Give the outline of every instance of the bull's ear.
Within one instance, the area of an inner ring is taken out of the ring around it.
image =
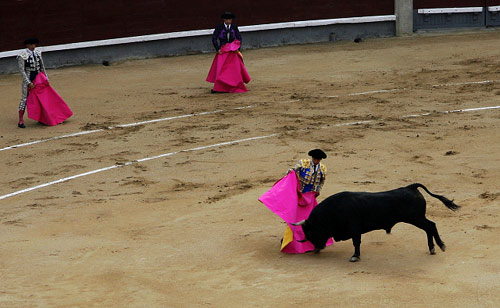
[[[297,223],[292,223],[291,225],[297,226],[304,225],[306,221],[307,220],[303,220]]]

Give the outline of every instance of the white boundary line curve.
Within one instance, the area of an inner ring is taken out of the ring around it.
[[[198,116],[214,114],[224,112],[224,110],[218,110],[189,114],[182,115],[150,120],[119,125],[111,126],[101,129],[92,130],[79,132],[65,135],[57,136],[45,139],[36,140],[34,141],[0,148],[0,152],[12,149],[23,147],[46,142],[56,140],[72,137],[90,134],[100,132],[117,128],[124,128],[165,121],[168,121],[185,118]],[[235,110],[239,110],[253,108],[254,106],[251,105],[247,106],[234,108]]]
[[[131,165],[137,163],[153,160],[161,158],[175,155],[181,153],[205,150],[211,148],[225,146],[238,143],[270,138],[280,134],[269,134],[271,135],[260,136],[236,140],[192,148],[158,155],[135,160],[127,162],[123,164],[117,164],[110,166],[90,171],[67,177],[21,190],[15,192],[0,196],[0,200],[15,196],[24,193],[43,188],[49,186],[86,176],[106,171],[113,169]]]
[[[1,200],[38,189],[72,180],[77,178],[102,172],[117,168],[131,165],[135,163],[144,162],[174,155],[187,152],[200,151],[206,149],[251,141],[259,140],[279,136],[279,132],[273,134],[229,141],[205,146],[202,146],[158,155],[127,162],[123,164],[117,164],[110,166],[67,177],[53,181],[28,188],[0,196],[0,200]],[[434,113],[441,114],[462,113],[469,112],[500,109],[500,105],[495,106],[477,107],[476,108],[458,109],[446,111],[437,111]],[[367,120],[365,121],[361,121],[341,123],[330,126],[324,126],[320,128],[326,128],[367,124],[374,122],[381,122],[378,120]],[[404,115],[399,118],[413,118],[431,115],[433,113],[422,113],[424,114]]]
[[[455,86],[465,85],[480,84],[485,84],[494,83],[500,81],[500,80],[483,80],[485,81],[480,81],[464,82],[454,83],[440,84],[432,85],[432,87],[438,87]]]
[[[352,96],[359,96],[372,94],[383,93],[388,93],[397,91],[406,90],[406,88],[396,88],[392,89],[385,89],[362,92],[352,93],[337,95],[325,96],[328,98],[336,98]]]

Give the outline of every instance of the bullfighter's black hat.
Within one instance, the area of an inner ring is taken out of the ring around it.
[[[33,44],[39,44],[39,40],[36,38],[29,38],[24,41],[24,45]]]
[[[231,12],[225,11],[227,12],[224,12],[221,16],[222,19],[232,19],[236,17],[235,14],[234,14]]]
[[[310,151],[309,151],[308,155],[314,158],[319,159],[326,159],[327,157],[326,153],[320,149],[314,149]]]

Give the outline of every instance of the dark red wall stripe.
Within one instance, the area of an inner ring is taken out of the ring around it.
[[[241,25],[248,25],[292,21],[394,14],[394,0],[359,0],[355,1],[339,0],[252,0],[183,1],[163,0],[91,0],[79,1],[57,0],[11,0],[9,1],[0,1],[0,51],[22,48],[22,43],[25,38],[34,36],[39,38],[43,45],[49,45],[132,36],[180,31],[212,28],[219,22],[221,13],[227,10],[232,11],[237,15],[236,24]]]

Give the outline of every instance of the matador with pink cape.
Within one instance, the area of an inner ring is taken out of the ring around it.
[[[47,76],[42,56],[41,50],[37,48],[39,40],[35,38],[30,38],[24,41],[26,49],[22,50],[17,57],[18,64],[22,77],[22,95],[19,107],[19,117],[18,128],[26,128],[23,117],[26,109],[28,109],[28,117],[43,124],[52,126],[61,123],[74,114],[64,101],[50,85]]]
[[[212,42],[217,52],[214,59],[206,80],[207,82],[214,83],[212,93],[243,93],[248,91],[245,84],[250,82],[251,80],[243,61],[243,57],[240,51],[242,38],[237,26],[231,22],[235,16],[232,12],[226,12],[221,16],[224,22],[215,28],[212,38]]]
[[[316,199],[325,181],[327,168],[319,162],[327,156],[321,149],[316,149],[309,152],[313,159],[303,159],[283,178],[274,184],[272,188],[260,197],[259,200],[287,223],[287,227],[283,236],[281,247],[281,252],[288,253],[303,253],[315,250],[314,244],[308,242],[299,242],[305,239],[301,226],[295,226],[291,224],[307,219],[314,208],[318,203]],[[333,245],[333,240],[329,239],[326,246]]]

